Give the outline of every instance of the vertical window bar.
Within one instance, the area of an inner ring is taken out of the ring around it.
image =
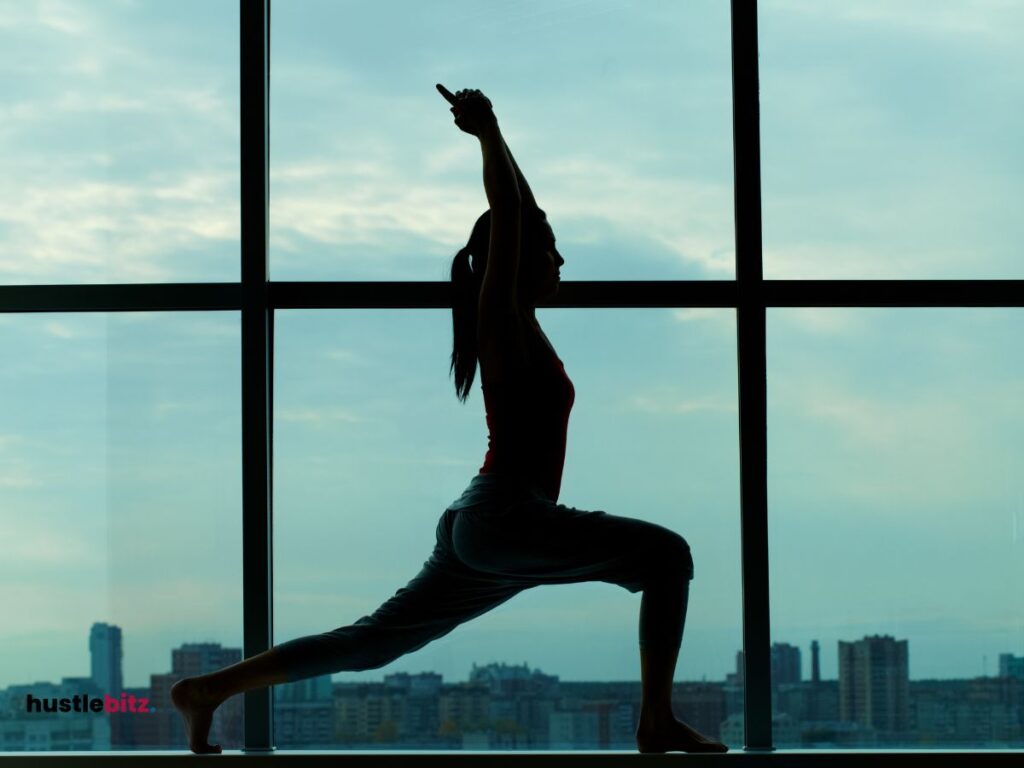
[[[268,61],[269,0],[240,0],[241,170],[242,382],[243,562],[243,657],[248,658],[272,647],[271,497],[269,490],[270,424],[271,409],[269,384],[270,370],[267,231],[268,223]],[[272,752],[272,703],[270,687],[245,692],[243,750],[247,752]]]
[[[744,672],[744,714],[746,750],[772,751],[772,721],[770,687],[770,646],[767,521],[766,452],[766,374],[765,301],[762,268],[761,235],[757,25],[757,0],[731,0],[731,40],[733,103],[736,272],[738,287],[737,311],[739,403]]]

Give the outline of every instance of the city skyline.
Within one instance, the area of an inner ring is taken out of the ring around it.
[[[88,633],[88,642],[91,674],[87,678],[98,681],[116,681],[100,688],[112,690],[145,688],[150,682],[117,684],[123,677],[123,657],[124,633],[122,627],[104,622],[94,622]],[[775,641],[771,647],[773,686],[795,682],[811,682],[814,678],[814,640],[807,648],[812,652],[805,656],[801,647],[785,642]],[[378,669],[355,672],[335,672],[325,676],[333,679],[336,675],[352,675],[361,683],[379,682],[390,674],[441,674],[442,678],[460,679],[430,669],[398,670],[396,662]],[[1024,656],[1008,651],[1000,651],[995,654],[995,676],[1024,678]],[[183,643],[176,649],[168,649],[168,659],[180,650],[203,649],[205,653],[237,654],[240,661],[241,648],[214,641],[194,639]],[[563,679],[557,670],[549,670],[524,658],[521,665],[506,660],[490,659],[470,659],[469,669],[496,664],[503,666],[522,666]],[[735,649],[735,668],[718,680],[674,678],[675,682],[729,682],[736,679],[742,685],[742,649]],[[836,666],[840,666],[839,660],[843,647],[876,640],[893,640],[892,635],[872,634],[856,639],[836,641]],[[0,681],[0,690],[12,686],[30,685],[34,682],[53,682],[46,680]],[[988,675],[978,675],[966,678],[909,678],[919,680],[942,679],[971,679]],[[842,673],[834,677],[820,676],[821,681],[837,682]],[[596,682],[625,682],[621,679],[596,679]],[[60,674],[58,678],[83,679],[71,674]],[[905,638],[897,640],[906,649],[911,644]],[[155,669],[148,674],[164,674]],[[234,662],[225,661],[217,667]]]
[[[448,682],[438,672],[384,672],[382,679],[339,683],[326,674],[274,686],[274,739],[279,748],[378,749],[386,746],[435,749],[586,749],[631,748],[639,715],[641,681],[565,681],[534,666],[493,662],[473,665],[464,680]],[[908,680],[908,641],[882,634],[839,643],[840,679],[800,680],[800,648],[784,643],[772,644],[772,727],[776,746],[811,748],[900,746],[933,748],[944,746],[1009,747],[1024,738],[1024,656],[1000,655],[1000,676],[958,680]],[[178,713],[170,702],[169,689],[180,678],[206,673],[241,660],[241,649],[201,642],[187,642],[170,650],[170,672],[153,672],[148,685],[113,691],[103,685],[121,677],[121,627],[95,622],[89,632],[93,675],[0,688],[0,736],[11,751],[96,750],[183,747],[186,739]],[[724,681],[675,681],[672,688],[673,708],[704,733],[738,747],[744,744],[743,653],[736,652],[737,671]],[[228,749],[241,748],[244,697],[234,695],[216,711],[210,737]]]

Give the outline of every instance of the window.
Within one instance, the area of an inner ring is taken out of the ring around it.
[[[97,0],[93,2],[6,4],[0,24],[2,119],[3,172],[0,176],[0,284],[170,283],[238,280],[239,226],[239,93],[238,2]]]
[[[453,91],[477,87],[490,98],[507,143],[554,228],[566,262],[564,280],[722,280],[734,277],[730,76],[728,5],[718,2],[648,2],[636,7],[608,0],[583,4],[534,0],[485,5],[469,0],[420,3],[395,0],[343,4],[326,0],[275,3],[271,31],[270,271],[274,280],[447,280],[452,254],[468,240],[475,219],[489,207],[482,183],[479,141],[455,127],[449,106],[433,87],[438,81]]]
[[[1019,681],[999,666],[1000,655],[1020,655],[1020,631],[1024,618],[1019,602],[1006,598],[1024,588],[1024,562],[1020,533],[1024,485],[1020,478],[1024,372],[1017,358],[1000,353],[1021,334],[1024,313],[1018,308],[771,309],[768,322],[769,488],[773,641],[802,651],[802,671],[775,679],[776,742],[782,747],[979,748],[1020,744]],[[984,713],[969,714],[966,701]],[[820,672],[814,681],[814,654]]]
[[[9,621],[3,622],[1,671],[6,717],[0,720],[6,751],[35,750],[30,737],[39,736],[54,750],[175,749],[181,745],[180,717],[166,698],[171,683],[208,665],[220,665],[232,659],[204,641],[215,635],[229,646],[240,646],[242,638],[240,420],[239,313],[69,312],[0,315],[0,343],[5,361],[0,378],[0,533],[5,545],[0,564],[0,591]],[[240,748],[243,700],[239,697],[216,716],[215,735]],[[120,703],[134,696],[141,709],[56,711],[61,699],[76,699]],[[33,709],[28,696],[55,707]]]
[[[433,550],[438,519],[482,466],[488,438],[479,384],[462,404],[447,373],[451,342],[450,310],[281,310],[275,319],[275,642],[351,624],[372,612],[414,576]],[[684,535],[694,552],[695,572],[676,676],[675,702],[679,715],[716,739],[726,718],[741,716],[742,683],[732,678],[741,645],[734,311],[540,309],[537,315],[576,386],[559,504],[652,521]],[[640,597],[612,583],[587,582],[525,590],[506,603],[380,669],[323,675],[334,680],[338,711],[350,712],[351,724],[319,735],[301,733],[299,712],[332,704],[331,691],[300,681],[276,697],[276,742],[285,749],[427,749],[634,750],[640,699],[637,638]],[[733,748],[742,747],[742,727],[732,730]]]
[[[1024,122],[1016,95],[1024,91],[1024,59],[1017,32],[1024,23],[1024,7],[1014,3],[937,1],[816,3],[802,0],[762,0],[758,4],[765,277],[773,279],[1021,279],[1024,273],[1019,247],[1024,231],[1015,203],[1024,191],[1024,164],[1019,141]]]

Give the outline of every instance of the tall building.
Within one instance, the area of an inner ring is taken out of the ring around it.
[[[814,684],[820,683],[820,646],[817,640],[813,640],[811,643],[812,663],[812,675],[811,679]]]
[[[118,698],[123,690],[122,661],[122,633],[120,627],[104,623],[95,622],[90,629],[89,644],[91,663],[91,678],[102,692]]]
[[[772,686],[776,688],[780,685],[800,682],[802,678],[801,671],[801,655],[798,647],[785,643],[774,643],[771,648],[771,678]]]
[[[1024,680],[1024,657],[1018,657],[1008,653],[1004,653],[999,655],[999,677],[1004,678],[1014,678],[1020,680]]]
[[[839,641],[839,673],[840,719],[885,732],[906,731],[909,726],[909,690],[908,641],[886,636],[873,635],[856,642]]]

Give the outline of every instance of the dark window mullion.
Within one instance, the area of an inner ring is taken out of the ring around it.
[[[267,238],[268,212],[268,74],[269,0],[240,0],[241,167],[242,387],[243,575],[243,655],[246,659],[272,647],[272,585],[270,469],[269,462],[270,393]],[[243,752],[268,751],[273,749],[272,690],[266,687],[245,692]]]
[[[731,6],[736,272],[738,287],[737,328],[743,617],[745,745],[748,750],[772,750],[772,735],[770,685],[770,643],[768,566],[766,463],[766,380],[765,301],[761,257],[761,228],[756,0],[732,0]]]

